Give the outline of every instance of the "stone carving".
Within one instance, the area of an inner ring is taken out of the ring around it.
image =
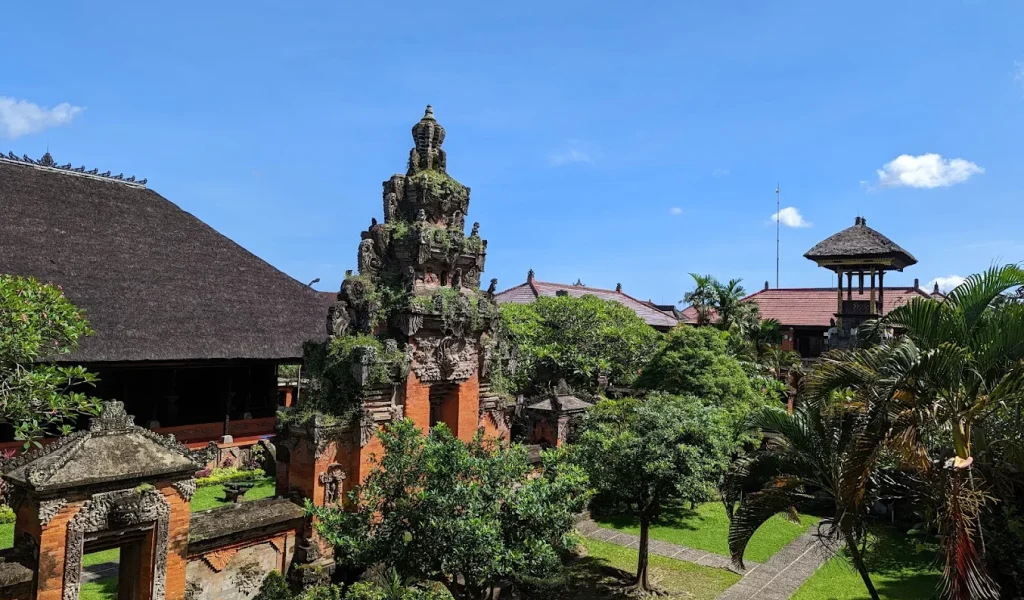
[[[348,303],[344,301],[338,301],[331,305],[328,312],[328,326],[327,328],[328,334],[337,337],[344,336],[352,322],[352,319],[350,315]]]
[[[103,402],[103,407],[99,415],[91,419],[89,428],[92,433],[117,433],[126,431],[134,426],[134,420],[132,416],[127,413],[122,402],[118,401],[110,401],[108,402]]]
[[[342,497],[343,484],[347,476],[341,464],[337,463],[332,463],[327,466],[326,470],[319,475],[319,481],[324,487],[324,505],[329,505],[338,504]]]
[[[476,341],[454,336],[441,337],[437,336],[425,336],[418,339],[413,358],[413,370],[420,381],[428,382],[449,381],[462,381],[467,379],[478,369]]]
[[[166,589],[166,571],[168,547],[168,532],[170,507],[163,495],[155,489],[139,490],[133,488],[94,494],[68,524],[62,600],[78,600],[81,580],[83,551],[86,534],[134,523],[155,522],[155,547],[152,600],[164,600]]]
[[[218,459],[219,447],[215,441],[210,441],[204,448],[191,451],[189,453],[190,458],[198,465],[202,467]]]
[[[462,284],[462,269],[456,268],[454,271],[452,278],[451,287],[457,290],[461,288]]]
[[[183,480],[173,483],[173,487],[186,502],[190,502],[197,488],[197,482],[195,478],[191,478],[189,479]]]
[[[490,280],[490,284],[486,292],[487,296],[492,299],[494,298],[497,286],[498,280],[497,278],[493,278]]]
[[[380,259],[375,248],[373,240],[369,238],[365,238],[360,243],[358,253],[358,270],[360,274],[376,274],[380,267]]]
[[[186,581],[185,600],[196,600],[200,596],[204,590],[203,586],[197,581],[191,579]]]
[[[38,516],[41,526],[46,527],[49,523],[63,508],[67,506],[67,500],[63,498],[52,500],[44,500],[39,503]]]
[[[364,447],[371,442],[377,431],[377,426],[375,421],[370,413],[364,410],[360,418],[359,435],[360,447]]]
[[[237,590],[245,596],[249,596],[258,589],[266,573],[259,563],[255,562],[250,562],[241,566],[232,577],[232,582],[235,586]]]
[[[478,222],[474,222],[472,228],[471,233],[471,237],[479,237],[479,233],[480,223]]]

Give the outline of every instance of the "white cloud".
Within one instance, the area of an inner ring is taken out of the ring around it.
[[[563,166],[578,163],[585,163],[592,164],[594,161],[594,152],[586,147],[586,145],[576,141],[569,141],[562,150],[549,155],[548,161],[551,166]]]
[[[945,159],[939,154],[931,153],[917,156],[901,155],[877,170],[880,185],[890,187],[932,188],[949,186],[963,182],[973,175],[984,173],[984,169],[976,164],[961,158]]]
[[[729,169],[717,168],[712,172],[712,176],[717,178],[722,177],[728,176],[730,173]]]
[[[950,275],[945,277],[938,277],[929,282],[928,287],[932,289],[937,282],[939,287],[939,288],[943,293],[947,293],[965,281],[964,277],[957,275]]]
[[[681,208],[679,207],[672,207],[670,210],[670,214],[673,215],[679,215],[683,212]]]
[[[771,216],[771,222],[779,222],[783,225],[796,228],[809,227],[813,224],[804,219],[797,208],[793,207],[786,207]]]
[[[1014,80],[1024,86],[1024,61],[1014,61],[1015,69]]]
[[[25,100],[19,100],[10,97],[0,96],[0,137],[11,139],[45,130],[48,128],[70,124],[72,120],[85,109],[65,102],[51,108],[46,108]]]

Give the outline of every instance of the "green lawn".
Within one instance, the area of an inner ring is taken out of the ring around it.
[[[936,597],[936,589],[941,573],[941,566],[938,562],[937,546],[932,543],[921,543],[919,539],[900,534],[891,529],[878,530],[866,558],[872,581],[881,597],[886,600],[926,600]],[[793,595],[793,600],[870,600],[860,575],[850,566],[844,549],[825,564]]]
[[[80,600],[114,600],[117,596],[117,591],[118,581],[116,577],[111,577],[81,584]]]
[[[563,588],[553,595],[550,590],[542,597],[569,600],[602,600],[622,597],[623,585],[637,570],[638,551],[595,540],[588,539],[583,542],[587,550],[587,556],[576,561],[569,568]],[[697,600],[711,600],[740,579],[739,575],[726,570],[716,569],[658,556],[650,555],[649,581],[666,592],[668,598],[683,598]]]
[[[192,498],[191,507],[192,512],[201,511],[228,504],[224,499],[224,485],[212,485],[198,488]],[[275,493],[275,483],[273,479],[267,478],[259,482],[244,495],[244,501],[250,501],[273,497]]]
[[[658,522],[652,525],[650,531],[651,538],[729,556],[728,537],[729,521],[722,502],[709,502],[697,506],[695,510],[679,506],[668,508]],[[748,545],[743,558],[762,563],[819,521],[817,517],[801,515],[799,525],[782,516],[777,514],[759,528]],[[623,516],[595,517],[596,521],[604,526],[639,534],[639,524],[634,518]]]

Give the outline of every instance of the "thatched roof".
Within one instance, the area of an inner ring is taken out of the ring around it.
[[[895,268],[901,269],[917,263],[916,259],[908,252],[882,234],[866,225],[866,220],[858,215],[854,225],[837,233],[818,243],[804,254],[805,258],[818,262],[844,258],[885,259],[891,259]]]
[[[290,360],[301,357],[303,341],[324,336],[328,299],[265,262],[139,182],[128,181],[0,157],[0,273],[30,276],[62,286],[69,299],[85,310],[94,332],[68,360],[82,363],[232,359]]]

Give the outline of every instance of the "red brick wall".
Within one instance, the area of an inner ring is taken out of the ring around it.
[[[188,558],[188,538],[190,523],[190,505],[169,483],[158,487],[170,506],[168,533],[168,547],[166,577],[166,600],[183,600],[185,596],[186,582],[186,573]],[[142,564],[152,564],[146,561]]]
[[[417,428],[424,432],[429,431],[430,421],[430,407],[429,396],[430,386],[419,381],[414,371],[410,371],[405,385],[404,394],[405,407],[404,411],[405,417],[411,419]]]
[[[59,512],[45,527],[41,528],[40,545],[39,570],[37,577],[37,600],[61,600],[63,591],[63,580],[68,522],[76,515],[83,505],[83,500],[70,503]]]

